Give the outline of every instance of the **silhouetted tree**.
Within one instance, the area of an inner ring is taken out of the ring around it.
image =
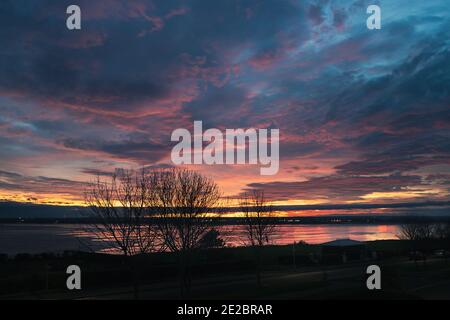
[[[424,223],[412,223],[410,224],[404,224],[400,226],[400,233],[398,237],[403,240],[410,240],[414,241],[423,240],[428,240],[433,238],[434,232],[434,228],[432,224]]]
[[[204,235],[200,240],[199,245],[199,247],[204,249],[213,248],[221,248],[225,246],[225,241],[220,237],[220,233],[219,231],[215,229],[211,229],[206,233]]]
[[[436,239],[437,238],[442,240],[449,239],[450,239],[450,223],[443,223],[436,225],[435,232]]]
[[[418,257],[418,253],[416,251],[420,249],[422,241],[427,240],[433,239],[435,236],[435,230],[436,230],[434,225],[429,223],[412,223],[410,224],[405,224],[400,226],[400,231],[399,238],[403,240],[409,240],[412,252],[411,253],[414,260],[416,262],[419,256],[423,257],[425,264],[426,260],[426,255],[422,252]]]
[[[202,241],[207,233],[212,229],[212,221],[210,216],[211,210],[219,205],[220,195],[218,187],[214,181],[196,172],[183,169],[168,169],[152,173],[148,183],[152,185],[153,196],[148,197],[149,205],[156,208],[159,221],[158,226],[161,235],[165,245],[170,251],[178,253],[180,270],[180,288],[182,297],[189,292],[191,287],[191,259],[196,249],[200,248]]]
[[[135,298],[138,298],[138,290],[137,267],[133,258],[134,255],[146,253],[159,249],[160,243],[158,236],[157,228],[147,220],[144,224],[144,219],[149,213],[149,209],[147,206],[147,199],[151,193],[150,186],[147,182],[147,176],[143,169],[139,172],[131,171],[121,171],[119,174],[113,175],[110,181],[102,181],[98,177],[96,182],[92,184],[85,195],[85,201],[90,209],[89,213],[90,221],[86,228],[86,232],[95,236],[96,240],[101,241],[106,247],[121,253],[126,257],[129,262],[133,272],[135,293]]]
[[[245,223],[244,228],[244,243],[254,248],[256,268],[256,277],[257,285],[261,287],[261,275],[262,253],[263,247],[271,242],[276,230],[276,226],[273,221],[273,208],[266,199],[263,191],[254,190],[244,194],[240,201],[240,208],[244,216]]]

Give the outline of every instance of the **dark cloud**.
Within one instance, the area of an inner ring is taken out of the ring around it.
[[[360,197],[373,192],[391,192],[400,191],[409,186],[413,185],[417,185],[421,183],[421,178],[418,176],[406,176],[396,174],[387,176],[360,176],[332,175],[324,177],[311,178],[310,180],[297,182],[280,182],[258,183],[253,183],[246,185],[250,189],[255,189],[264,190],[265,194],[272,199],[277,200],[300,199],[334,199],[335,201],[341,199],[349,199],[358,200]]]
[[[112,171],[108,171],[91,168],[83,168],[81,171],[82,173],[93,176],[102,177],[110,177],[114,176],[114,172]]]
[[[347,18],[347,14],[345,11],[338,9],[337,9],[333,11],[333,24],[336,28],[341,29],[345,26],[345,22]]]
[[[40,193],[45,192],[61,194],[71,194],[82,195],[82,193],[87,184],[83,182],[66,179],[57,178],[42,176],[30,176],[19,174],[14,172],[0,171],[0,189],[12,191],[17,191],[25,193]]]
[[[239,1],[207,2],[193,0],[183,12],[173,10],[186,7],[186,2],[173,0],[169,5],[166,1],[153,2],[139,0],[133,6],[124,1],[101,1],[91,2],[83,1],[80,5],[88,18],[83,25],[83,32],[70,32],[64,28],[66,1],[56,3],[51,1],[25,3],[7,0],[1,3],[0,18],[2,25],[1,40],[9,51],[3,51],[0,66],[0,91],[49,100],[56,104],[83,106],[91,109],[132,111],[141,108],[143,103],[153,103],[170,97],[176,84],[186,79],[180,78],[181,70],[196,68],[197,71],[183,72],[188,77],[196,74],[200,78],[215,76],[210,72],[225,73],[219,69],[213,71],[222,58],[222,50],[251,41],[257,43],[274,35],[278,30],[298,17],[299,8],[288,2],[279,3],[275,1],[249,1],[244,4]],[[87,34],[104,34],[99,44],[92,47],[77,46]],[[154,32],[147,32],[157,18],[161,19],[169,14],[172,19]],[[189,65],[181,58],[186,55],[203,59],[201,65]],[[252,8],[256,19],[249,24],[245,14],[245,7]],[[43,8],[52,13],[43,19]]]
[[[314,5],[310,5],[308,9],[308,17],[312,22],[315,25],[319,25],[323,23],[324,19],[324,15],[322,11],[322,7],[319,5],[318,5],[312,4]]]
[[[229,86],[221,87],[209,86],[205,91],[201,97],[185,105],[185,111],[191,114],[193,120],[203,120],[205,128],[230,128],[235,126],[240,127],[248,127],[248,123],[246,123],[245,111],[246,97],[246,91],[241,88],[228,85]]]
[[[65,139],[63,143],[65,147],[69,148],[89,151],[102,152],[106,153],[118,158],[130,159],[142,164],[147,163],[155,162],[159,160],[170,150],[170,146],[157,144],[150,141],[136,141],[132,140],[112,141],[105,141],[95,140],[91,139]]]

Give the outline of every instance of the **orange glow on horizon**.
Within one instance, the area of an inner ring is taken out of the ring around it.
[[[8,201],[24,203],[33,204],[49,205],[60,206],[86,206],[85,202],[73,195],[67,194],[42,194],[28,193],[26,194],[18,192],[9,192],[7,193],[0,191],[0,201]]]

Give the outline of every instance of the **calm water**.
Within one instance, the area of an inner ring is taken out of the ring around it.
[[[86,250],[85,243],[94,243],[95,239],[90,235],[85,233],[81,230],[82,226],[78,225],[54,224],[50,225],[34,224],[8,224],[6,225],[0,225],[0,253],[4,253],[12,255],[19,253],[27,253],[60,252],[66,250]],[[305,241],[311,244],[321,243],[341,238],[349,238],[362,241],[396,239],[399,232],[399,227],[395,225],[324,225],[282,225],[278,226],[274,241],[277,244],[289,244],[295,241]],[[218,228],[223,234],[227,244],[233,246],[238,245],[242,245],[242,227],[238,226],[223,226]]]

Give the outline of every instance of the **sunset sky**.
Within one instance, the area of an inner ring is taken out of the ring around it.
[[[174,144],[169,137],[176,128],[192,129],[194,120],[202,120],[204,128],[276,128],[280,130],[280,169],[277,175],[261,177],[258,165],[200,165],[188,167],[214,178],[226,196],[236,196],[248,189],[262,189],[277,204],[391,203],[450,200],[450,20],[448,0],[345,1],[335,0],[302,1],[298,0],[217,0],[213,1],[81,0],[60,1],[2,0],[0,4],[0,200],[53,204],[81,205],[85,184],[99,175],[107,179],[117,168],[171,167],[170,153]],[[66,27],[66,7],[77,3],[82,9],[82,31],[69,31]],[[367,30],[368,4],[378,4],[382,11],[382,30]]]

